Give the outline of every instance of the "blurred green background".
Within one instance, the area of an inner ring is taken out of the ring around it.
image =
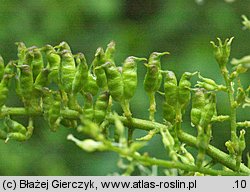
[[[127,56],[132,55],[147,58],[152,51],[168,51],[172,54],[162,59],[162,68],[175,71],[178,77],[185,71],[200,71],[203,76],[213,78],[219,83],[223,82],[213,55],[213,51],[209,42],[217,37],[223,38],[234,36],[231,57],[239,58],[245,55],[249,54],[250,32],[242,30],[241,15],[245,14],[250,18],[250,1],[248,0],[226,3],[222,0],[206,0],[202,3],[197,3],[193,0],[64,0],[45,0],[41,1],[33,0],[0,0],[0,52],[6,61],[17,58],[15,42],[22,41],[28,46],[36,45],[41,46],[47,44],[56,45],[63,41],[68,42],[75,53],[81,51],[86,55],[88,62],[92,61],[96,48],[100,46],[105,48],[111,39],[117,43],[116,62],[119,66]],[[28,141],[22,144],[11,140],[7,145],[0,141],[0,175],[105,175],[120,171],[117,167],[118,156],[113,153],[87,153],[81,150],[74,144],[66,140],[67,134],[72,133],[78,137],[82,137],[74,130],[62,128],[56,133],[51,133],[42,118],[36,118],[34,136]],[[148,100],[142,86],[143,79],[146,68],[142,65],[137,68],[140,75],[139,86],[131,104],[134,117],[148,118]],[[225,123],[219,123],[213,129],[213,137],[212,144],[225,151],[224,142],[229,139],[229,125]],[[166,159],[166,155],[158,135],[146,148],[150,155]],[[228,114],[228,102],[225,94],[218,94],[218,114]],[[161,106],[162,96],[157,95],[157,120],[162,123]],[[250,109],[239,110],[238,120],[249,120]],[[11,93],[8,104],[14,106],[20,104]],[[242,82],[245,87],[249,85],[249,73],[242,76]],[[247,131],[247,147],[246,152],[250,150],[250,131]],[[186,125],[190,128],[189,112],[185,118]],[[137,136],[145,134],[141,131],[136,131]],[[195,134],[195,130],[188,128],[188,132]]]

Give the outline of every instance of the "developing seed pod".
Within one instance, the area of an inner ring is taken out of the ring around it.
[[[205,105],[203,110],[202,110],[200,123],[199,124],[202,128],[206,128],[210,123],[215,112],[215,108],[216,98],[215,93],[209,93],[208,96],[207,103]]]
[[[178,90],[177,83],[177,79],[174,73],[175,72],[169,71],[164,71],[165,78],[164,83],[164,84],[165,102],[174,107],[177,105]]]
[[[87,85],[83,87],[83,89],[84,91],[89,93],[93,96],[94,96],[98,93],[99,87],[97,86],[96,79],[90,72],[89,70],[88,74],[88,78]]]
[[[192,99],[192,103],[191,116],[191,122],[193,126],[195,126],[199,125],[201,118],[201,114],[204,109],[205,105],[205,97],[204,90],[202,89],[196,89]]]
[[[174,124],[176,115],[176,112],[175,107],[174,107],[170,105],[166,102],[164,102],[163,105],[163,114],[164,120],[165,120],[171,123],[172,124]]]
[[[83,53],[78,53],[76,56],[77,71],[76,71],[72,86],[72,90],[73,94],[80,92],[83,88],[84,85],[85,87],[88,82],[88,66],[85,57]]]
[[[36,78],[38,75],[42,70],[44,66],[43,57],[40,50],[36,47],[34,47],[32,51],[33,51],[33,54],[34,56],[31,64],[32,68],[33,75],[33,79],[37,79]]]
[[[19,76],[20,84],[20,88],[21,94],[24,99],[24,100],[28,100],[32,97],[33,85],[33,75],[31,69],[29,65],[23,65],[19,67],[20,69],[20,78]]]
[[[9,81],[12,77],[12,75],[6,74],[3,77],[3,78],[0,84],[0,108],[4,105],[7,99],[8,94],[9,90],[8,85],[9,85]]]
[[[151,54],[148,61],[149,61],[148,64],[150,65],[154,65],[158,67],[158,69],[161,69],[161,65],[160,58],[165,55],[169,54],[169,52],[164,52],[160,53],[158,52],[155,52],[151,53]]]
[[[15,43],[17,46],[18,52],[17,57],[18,55],[18,66],[20,66],[24,63],[25,57],[25,53],[27,49],[25,44],[22,42],[17,42]]]
[[[89,120],[91,120],[91,122],[94,116],[93,100],[93,96],[89,93],[85,93],[83,94],[84,98],[83,114],[83,118]]]
[[[116,42],[112,41],[107,45],[107,47],[105,51],[105,60],[107,61],[114,62],[114,58],[115,48],[115,43]]]
[[[59,71],[59,79],[62,87],[64,91],[68,93],[72,91],[72,83],[74,79],[76,71],[76,68],[74,58],[71,52],[67,50],[63,50],[61,53],[61,61]]]
[[[147,67],[147,71],[146,75],[144,79],[144,87],[145,91],[149,93],[153,92],[157,92],[159,89],[161,85],[162,77],[162,75],[160,71],[161,69],[161,65],[160,60],[161,56],[168,54],[170,53],[166,52],[161,53],[155,52],[153,52],[150,56],[148,62],[149,63],[145,66]]]
[[[49,78],[50,70],[48,68],[44,68],[38,75],[35,80],[34,84],[34,88],[37,90],[42,90],[43,88],[48,86],[49,82]]]
[[[58,73],[61,60],[61,58],[60,56],[51,45],[46,45],[40,50],[45,51],[47,62],[47,68],[51,71],[49,75],[49,79],[51,83],[52,82],[58,83]]]
[[[130,56],[124,61],[122,71],[122,77],[124,88],[124,99],[129,100],[134,96],[136,88],[137,88],[137,62],[140,61],[146,61],[146,59],[144,58],[139,58],[132,56]]]
[[[61,117],[60,119],[61,102],[61,98],[59,92],[52,93],[49,89],[43,89],[43,98],[42,96],[43,103],[42,101],[43,105],[44,117],[45,119],[48,123],[51,131],[55,131],[59,129],[60,123]]]
[[[147,69],[147,70],[144,80],[144,88],[147,93],[153,93],[157,91],[160,86],[157,82],[161,81],[160,80],[160,76],[161,77],[163,76],[159,75],[159,71],[157,67],[153,65],[152,66],[146,65]]]
[[[24,65],[29,65],[31,68],[32,70],[32,62],[34,58],[34,54],[33,49],[37,47],[33,46],[28,48],[25,50],[25,56],[24,60],[22,64],[22,65],[26,64]]]
[[[4,70],[4,74],[13,75],[15,74],[14,71],[15,62],[13,61],[9,61],[7,65],[6,65]]]
[[[69,94],[68,95],[68,105],[69,109],[71,109],[79,112],[80,114],[82,111],[82,109],[77,100],[77,95],[76,95],[72,93],[71,93]]]
[[[105,55],[104,50],[100,47],[96,50],[95,57],[92,63],[94,74],[96,77],[96,82],[99,87],[105,90],[109,89],[107,87],[107,80],[106,75],[104,70],[105,69],[98,67],[102,65],[106,62],[105,57]]]
[[[108,91],[105,91],[101,93],[98,97],[95,104],[94,113],[94,119],[95,121],[98,125],[102,123],[104,120],[106,116],[108,107],[109,105],[109,97],[110,95]]]
[[[185,110],[187,106],[188,105],[191,98],[191,94],[190,90],[191,88],[191,84],[190,80],[192,76],[196,74],[197,73],[193,73],[185,72],[182,76],[179,82],[178,93],[178,102],[179,102],[183,115],[185,112]]]
[[[21,124],[16,121],[15,121],[11,119],[9,118],[11,117],[5,117],[4,122],[4,124],[9,132],[17,132],[21,133],[25,135],[27,131],[25,127]]]
[[[54,47],[57,49],[57,52],[62,52],[60,51],[66,50],[70,52],[71,52],[71,49],[68,43],[64,41],[62,42],[58,45]]]
[[[14,132],[12,133],[8,133],[7,135],[7,139],[6,137],[5,143],[9,142],[7,141],[11,139],[14,140],[21,142],[23,142],[27,140],[27,139],[26,135],[18,132]]]
[[[101,66],[104,68],[107,79],[108,86],[110,94],[115,101],[120,102],[123,100],[123,94],[124,88],[121,74],[118,70],[114,63],[108,62]]]
[[[4,73],[4,61],[1,55],[0,56],[0,82],[2,80]]]
[[[48,121],[50,129],[50,130],[54,132],[58,130],[60,123],[61,118],[60,115],[61,105],[59,93],[54,93],[54,99],[50,101],[53,101],[50,106],[49,110],[48,111]]]

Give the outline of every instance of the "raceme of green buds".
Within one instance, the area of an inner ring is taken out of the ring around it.
[[[222,41],[220,38],[217,38],[219,44],[217,45],[212,41],[210,42],[212,45],[214,49],[214,54],[216,59],[218,63],[221,68],[226,66],[227,63],[229,59],[233,37],[232,36],[229,40],[228,37],[224,42],[223,44]]]
[[[110,42],[105,51],[101,48],[97,49],[93,60],[89,66],[83,53],[73,54],[68,44],[63,42],[56,46],[46,45],[41,48],[34,46],[28,47],[22,42],[16,43],[18,49],[17,60],[10,60],[6,66],[4,60],[0,55],[0,120],[3,125],[0,129],[0,138],[6,141],[13,140],[22,142],[30,138],[34,129],[33,119],[37,116],[42,116],[51,131],[56,132],[61,126],[73,128],[89,137],[81,141],[69,134],[68,139],[73,141],[83,149],[89,152],[100,151],[114,151],[127,160],[128,164],[126,174],[130,174],[140,163],[144,166],[160,165],[168,169],[173,173],[171,166],[173,162],[178,175],[194,175],[198,172],[205,174],[216,174],[217,170],[210,166],[205,165],[207,156],[238,174],[249,174],[250,170],[242,164],[243,152],[248,147],[245,138],[245,131],[237,129],[250,127],[249,120],[237,122],[237,108],[250,106],[250,86],[246,89],[240,81],[240,74],[248,72],[249,66],[249,60],[248,56],[232,60],[232,70],[227,70],[226,66],[230,53],[232,38],[223,43],[219,39],[219,46],[213,43],[216,59],[220,65],[222,75],[225,81],[225,85],[218,85],[214,80],[198,75],[199,81],[192,85],[190,80],[196,73],[184,72],[178,80],[175,73],[168,70],[162,71],[160,57],[169,53],[165,52],[161,53],[154,52],[150,55],[145,65],[147,69],[143,83],[144,89],[150,100],[150,121],[132,117],[130,109],[130,102],[138,86],[138,77],[137,64],[147,59],[130,56],[125,59],[121,66],[115,65],[115,42]],[[213,122],[230,121],[231,139],[225,143],[230,155],[226,155],[216,148],[210,145],[211,138],[217,136],[212,134]],[[160,136],[168,154],[168,161],[155,158],[146,153],[142,154],[140,149],[155,136]],[[230,114],[217,114],[216,105],[216,96],[219,91],[225,91],[229,96]],[[191,120],[192,124],[197,130],[196,138],[185,132],[187,123],[183,122],[187,118],[183,116],[188,107],[192,97]],[[155,93],[163,94],[161,106],[163,111],[163,116],[157,116],[163,123],[155,122],[156,104]],[[8,102],[8,92],[13,93],[13,82],[15,86],[13,97],[18,96],[22,103],[20,107],[11,106]],[[119,115],[113,110],[112,101],[118,102],[124,113]],[[146,131],[145,137],[137,138],[132,133],[136,128]],[[189,147],[185,148],[184,143],[198,149],[196,159],[189,151]],[[27,117],[28,125],[24,125],[17,120],[19,115]],[[228,174],[235,173],[231,171],[221,170],[217,173]],[[163,76],[164,78],[164,93],[160,90]]]

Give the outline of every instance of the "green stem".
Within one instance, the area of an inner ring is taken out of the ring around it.
[[[221,72],[225,81],[228,92],[228,94],[230,105],[230,116],[231,134],[231,141],[234,142],[235,142],[237,138],[236,127],[237,129],[236,118],[236,107],[234,97],[234,89],[232,83],[232,82],[229,77],[229,73],[226,67],[222,67],[221,70]]]
[[[141,119],[133,118],[133,121],[128,121],[127,117],[120,116],[119,118],[123,123],[123,124],[129,128],[134,128],[143,130],[148,131],[156,129],[167,129],[170,128],[165,125],[159,123]],[[210,156],[212,158],[219,163],[233,170],[236,170],[236,161],[231,156],[216,148],[211,145],[208,145],[208,147],[206,151],[206,154]],[[28,113],[28,112],[25,108],[21,108],[3,107],[0,113],[0,116],[4,115],[2,114],[9,115],[32,115]],[[196,148],[197,139],[193,136],[189,134],[182,131],[178,135],[179,139],[183,142],[187,144]],[[61,111],[61,115],[66,118],[73,119],[78,119],[80,114],[76,111],[66,109],[68,110],[63,110]],[[241,164],[240,167],[240,171],[243,172],[250,174],[250,169],[243,164]],[[110,115],[107,119],[110,123],[114,123],[115,119],[113,115]],[[38,115],[42,115],[42,112],[37,111],[37,112],[32,114],[33,116]]]
[[[149,120],[151,121],[155,121],[154,115],[156,111],[156,106],[155,97],[155,93],[153,92],[151,93],[149,93],[150,104],[149,111]]]
[[[171,169],[175,168],[178,169],[184,170],[190,172],[194,172],[192,173],[198,172],[210,175],[220,175],[227,176],[246,175],[250,175],[247,173],[240,173],[229,171],[220,170],[216,170],[208,168],[203,167],[199,168],[197,166],[184,164],[179,162],[168,161],[160,159],[152,158],[148,156],[141,156],[140,154],[136,153],[131,153],[128,151],[118,147],[114,146],[111,144],[107,142],[104,143],[107,145],[108,145],[109,150],[113,151],[121,155],[121,156],[130,157],[148,166],[156,165],[164,167]]]

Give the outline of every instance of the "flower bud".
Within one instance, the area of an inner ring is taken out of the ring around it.
[[[212,41],[210,42],[212,45],[214,49],[214,53],[216,60],[218,63],[220,67],[220,68],[225,67],[228,61],[230,54],[231,49],[231,45],[233,38],[232,36],[229,40],[228,38],[224,41],[224,45],[219,37],[218,39],[217,37],[219,44],[217,45]]]

